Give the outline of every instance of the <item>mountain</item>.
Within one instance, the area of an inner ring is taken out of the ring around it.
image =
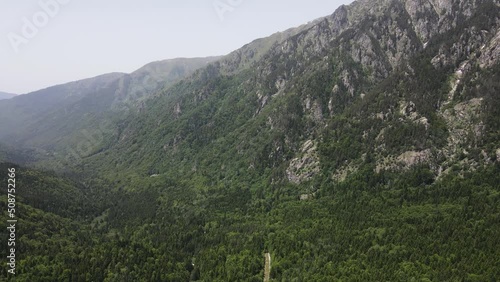
[[[0,100],[9,99],[14,97],[17,95],[13,94],[4,92],[0,92]]]
[[[159,89],[166,88],[217,58],[216,56],[210,58],[176,59],[153,62],[130,74],[118,73],[105,74],[97,77],[69,83],[48,88],[0,102],[0,139],[6,143],[46,150],[50,150],[54,148],[73,145],[72,140],[81,139],[82,134],[93,134],[100,121],[106,119],[111,115],[117,119],[131,110],[136,110],[142,101]]]
[[[379,169],[395,168],[385,164],[401,162],[403,168],[422,162],[440,168],[439,176],[457,162],[463,149],[474,148],[474,154],[482,154],[477,161],[468,160],[473,167],[496,158],[496,102],[494,77],[498,60],[496,18],[497,5],[490,2],[462,1],[448,7],[429,2],[423,6],[414,1],[359,2],[340,8],[333,15],[283,40],[278,41],[248,67],[240,61],[251,61],[255,52],[245,52],[245,48],[225,57],[145,102],[143,112],[132,114],[112,142],[116,165],[119,170],[133,170],[144,175],[150,170],[169,171],[172,162],[189,171],[194,163],[206,162],[223,164],[233,157],[248,160],[241,168],[278,168],[296,182],[312,178],[321,168],[321,151],[334,175],[358,168],[367,155],[372,155]],[[305,168],[299,164],[310,158],[311,167]],[[473,90],[470,83],[482,85],[485,89]],[[316,148],[305,157],[303,149]],[[299,172],[303,169],[309,170],[306,176]],[[105,163],[109,161],[109,155],[104,156]],[[282,165],[289,166],[284,172]],[[98,154],[94,159],[101,161]]]
[[[252,42],[213,62],[178,81],[145,97],[131,110],[103,115],[107,124],[60,147],[43,147],[52,157],[37,163],[66,173],[51,179],[80,198],[92,198],[99,216],[86,211],[56,210],[58,216],[81,227],[84,233],[41,230],[27,248],[35,253],[27,258],[47,281],[67,280],[154,281],[262,281],[265,258],[271,258],[270,278],[279,281],[402,281],[419,280],[442,281],[496,281],[498,277],[500,197],[500,102],[498,77],[500,73],[500,3],[487,0],[359,0],[307,25]],[[63,243],[76,238],[85,248],[75,250],[71,243],[51,244],[54,251],[43,255],[36,246],[51,232]],[[45,183],[45,172],[37,172],[31,183]],[[34,214],[49,214],[50,200]],[[27,267],[20,276],[27,281],[34,278]],[[49,264],[50,255],[58,253],[59,262]],[[23,142],[37,147],[31,136]]]

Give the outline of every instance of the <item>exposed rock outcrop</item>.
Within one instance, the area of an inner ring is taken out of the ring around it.
[[[289,181],[298,184],[311,179],[315,174],[319,172],[319,159],[316,151],[317,147],[312,140],[307,140],[302,146],[300,150],[300,157],[295,158],[291,160],[288,168],[286,171],[287,177]]]

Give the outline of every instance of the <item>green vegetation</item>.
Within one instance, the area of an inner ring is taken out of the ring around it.
[[[61,109],[37,120],[48,135],[24,136],[32,144],[46,144],[31,150],[0,146],[0,159],[20,164],[0,163],[0,180],[6,184],[7,167],[17,167],[19,238],[17,281],[263,281],[265,252],[272,254],[271,281],[497,281],[500,277],[500,160],[496,159],[500,143],[498,61],[483,69],[478,63],[478,46],[468,46],[469,26],[489,30],[481,40],[491,40],[498,21],[498,7],[486,4],[461,24],[430,39],[426,48],[416,47],[419,40],[403,5],[393,2],[384,13],[368,14],[333,39],[331,23],[327,19],[268,40],[258,41],[220,61],[211,64],[170,87],[149,94],[149,99],[120,101],[136,103],[132,111],[105,111],[106,105],[114,105],[115,85],[100,91],[102,101],[86,97],[69,108],[69,116]],[[68,157],[66,148],[77,148],[83,128],[96,142],[76,158]],[[450,98],[457,67],[470,58],[470,67]],[[396,66],[389,58],[397,52],[396,41],[405,36],[408,47]],[[291,180],[292,163],[306,175],[297,181]],[[472,99],[482,99],[476,115],[466,103]],[[0,209],[6,213],[6,189],[0,189]],[[0,230],[0,242],[5,242],[8,235],[6,229]],[[467,54],[455,53],[455,45],[471,51]],[[182,76],[182,70],[173,69],[173,76]],[[432,63],[442,55],[441,65]],[[6,257],[6,249],[1,248],[0,256]],[[6,269],[1,269],[2,278],[7,277]],[[105,129],[100,127],[101,119],[106,121]]]
[[[237,199],[223,189],[211,189],[207,191],[192,191],[201,187],[169,181],[157,186],[130,193],[122,193],[111,196],[115,201],[101,217],[92,220],[84,219],[85,210],[68,213],[64,210],[52,212],[50,206],[38,204],[38,209],[30,206],[37,204],[24,197],[19,198],[20,236],[18,281],[140,281],[195,281],[261,281],[263,274],[264,252],[269,251],[273,258],[271,277],[275,281],[295,279],[299,281],[364,280],[375,281],[419,279],[440,280],[459,280],[465,277],[481,281],[495,279],[498,275],[499,240],[500,194],[498,190],[500,165],[495,166],[462,176],[450,175],[436,182],[429,175],[426,168],[416,168],[402,175],[390,173],[374,174],[369,166],[339,184],[324,184],[317,199],[309,201],[298,201],[298,195],[268,201],[266,205],[256,197],[242,197],[242,202],[231,204]],[[18,178],[23,180],[18,189],[28,192],[40,186],[39,182],[53,182],[53,176],[20,168]],[[82,205],[64,203],[70,208],[81,208]],[[5,210],[5,197],[2,195],[1,208]],[[3,230],[0,237],[5,241],[6,235]],[[63,184],[70,180],[58,179]]]

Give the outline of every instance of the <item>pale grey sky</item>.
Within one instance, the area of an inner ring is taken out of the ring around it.
[[[317,18],[333,13],[338,6],[352,2],[352,0],[170,0],[28,0],[19,1],[0,0],[0,91],[22,94],[57,84],[68,82],[111,72],[131,72],[152,61],[181,57],[194,57],[218,55],[224,55],[256,39],[306,23]]]

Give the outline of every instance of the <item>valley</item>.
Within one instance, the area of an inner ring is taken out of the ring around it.
[[[254,41],[225,56],[155,62],[129,74],[115,73],[57,86],[0,101],[0,179],[6,184],[8,168],[15,167],[18,183],[19,249],[16,281],[263,281],[321,281],[495,281],[500,279],[500,153],[500,91],[499,2],[490,0],[375,0],[358,0],[306,25]],[[0,210],[7,212],[5,188],[0,193]],[[7,241],[7,230],[2,230],[0,241]],[[0,275],[8,277],[5,267]]]

